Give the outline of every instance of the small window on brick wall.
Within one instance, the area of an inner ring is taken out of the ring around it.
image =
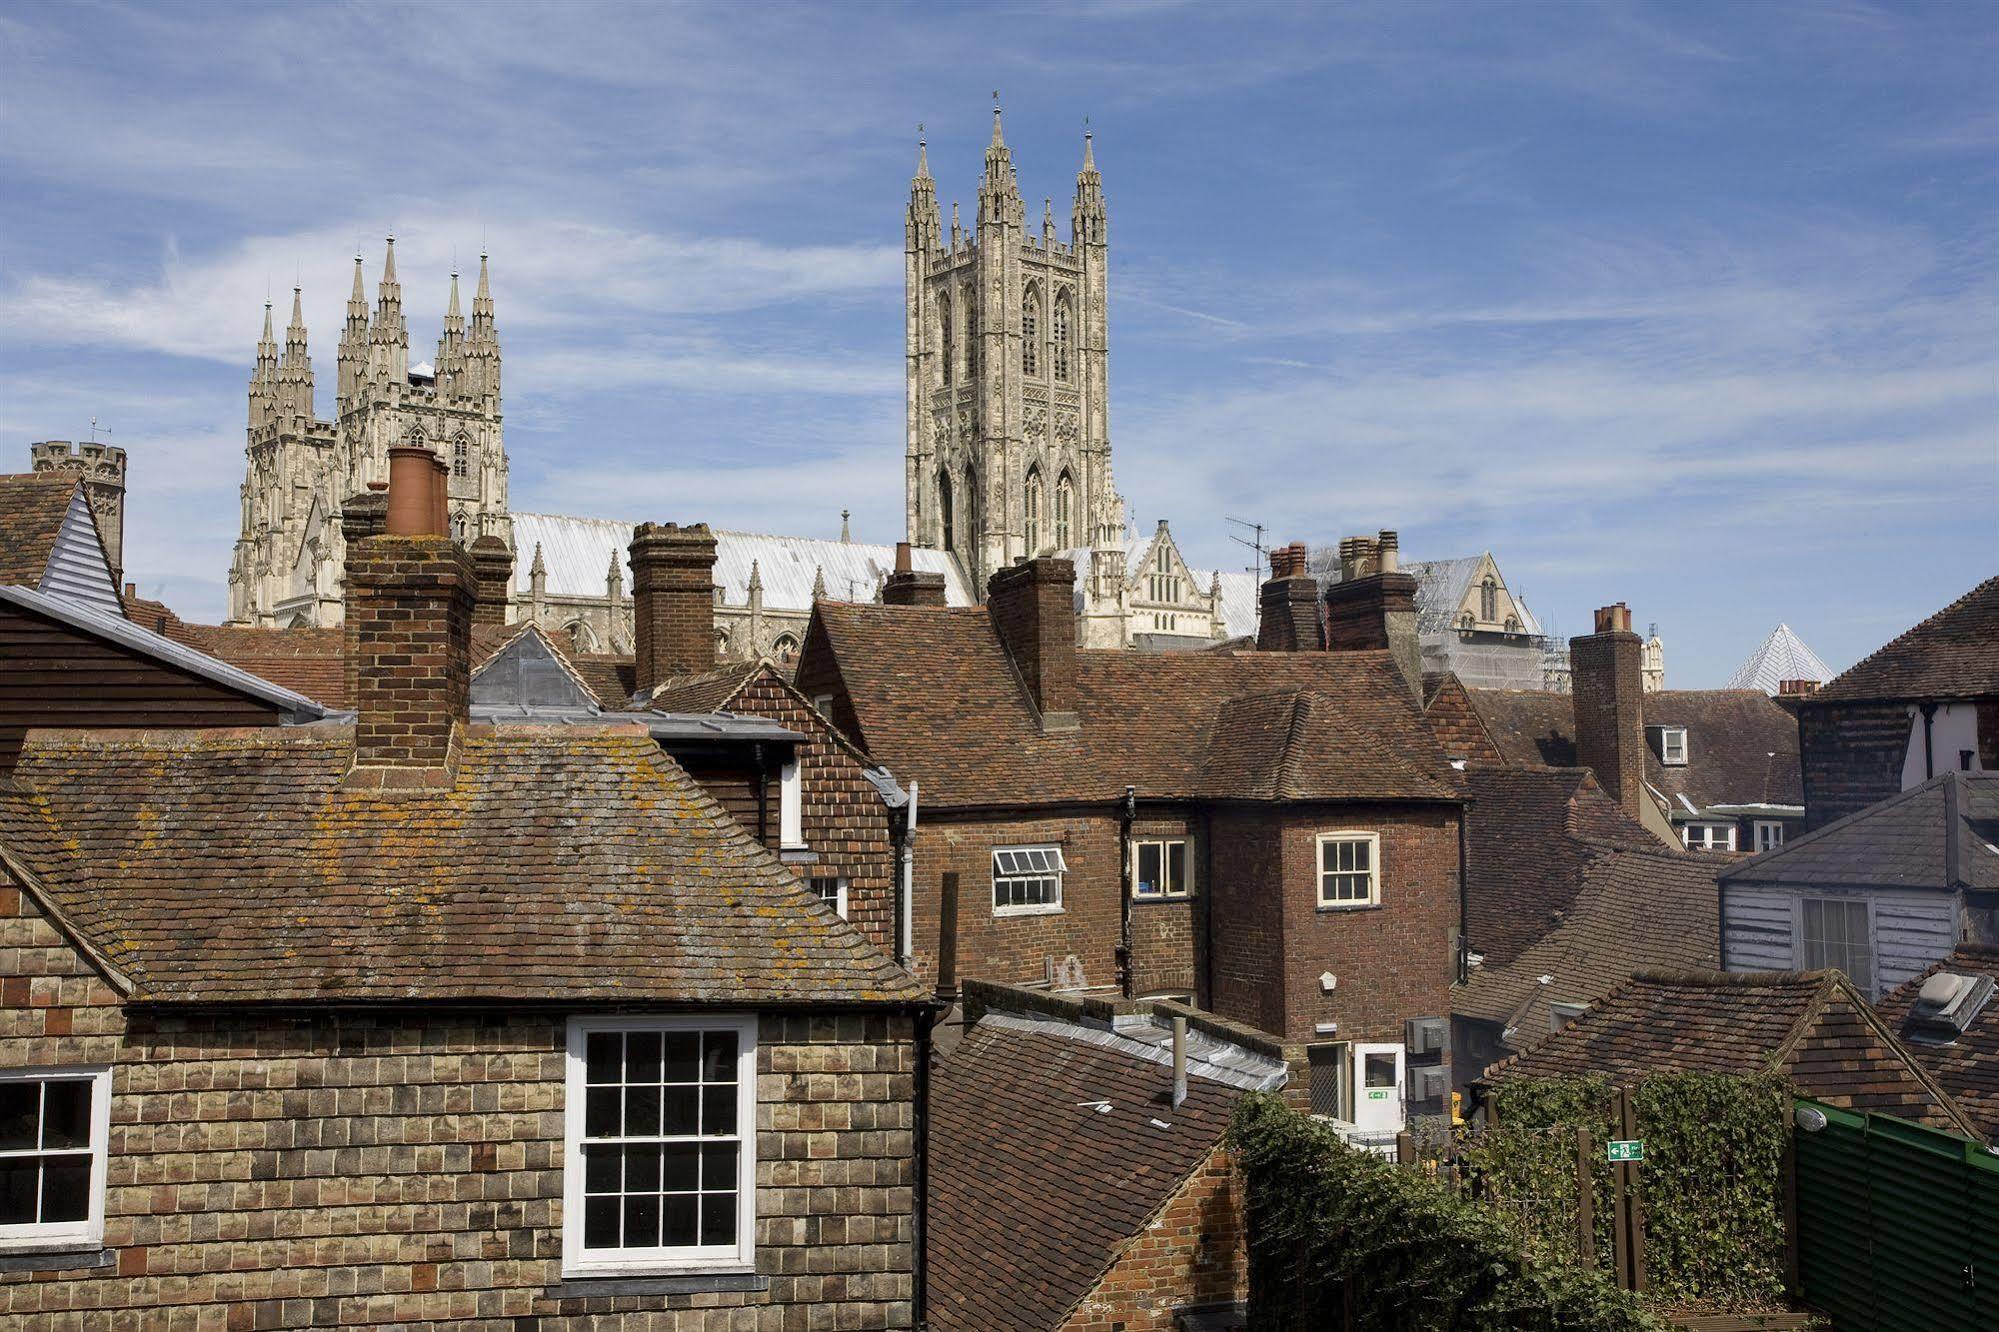
[[[1377,834],[1362,832],[1332,832],[1317,837],[1318,857],[1318,905],[1323,908],[1348,908],[1379,904],[1379,838]]]
[[[844,919],[848,913],[848,881],[845,877],[829,876],[814,876],[808,880],[808,885],[813,893]]]
[[[1190,844],[1187,838],[1138,838],[1132,842],[1132,896],[1145,900],[1186,897],[1190,889]]]
[[[995,915],[1047,913],[1062,911],[1062,881],[1066,865],[1061,849],[1053,845],[994,849],[993,854],[993,908]]]
[[[695,1271],[751,1271],[754,1262],[756,1025],[753,1017],[572,1018],[569,1028],[564,1191],[564,1272],[576,1276]]]
[[[109,1115],[110,1072],[99,1068],[0,1073],[0,1252],[56,1246],[86,1246],[102,1242]]]

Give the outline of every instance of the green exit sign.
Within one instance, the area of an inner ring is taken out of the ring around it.
[[[1607,1145],[1608,1161],[1613,1162],[1644,1162],[1644,1145],[1642,1140],[1612,1140]]]

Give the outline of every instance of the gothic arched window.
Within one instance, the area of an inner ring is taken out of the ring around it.
[[[1038,292],[1030,288],[1025,299],[1022,321],[1022,368],[1025,375],[1033,376],[1039,373],[1040,302]]]
[[[466,518],[462,512],[452,513],[450,520],[451,536],[462,543],[466,535]]]
[[[1481,586],[1481,607],[1480,616],[1481,620],[1488,623],[1497,619],[1497,585],[1494,578],[1487,576]]]
[[[1070,476],[1065,471],[1058,480],[1055,495],[1054,519],[1056,548],[1060,550],[1070,549],[1072,545],[1073,486]]]
[[[461,435],[453,443],[451,468],[453,477],[464,478],[469,477],[469,445],[467,439]]]
[[[953,363],[955,350],[952,308],[950,297],[940,294],[938,298],[938,322],[940,333],[941,366],[942,382],[947,386],[952,383],[954,367]]]
[[[565,630],[570,640],[572,650],[578,653],[589,654],[596,650],[596,635],[586,621],[578,619],[565,626]]]
[[[938,477],[938,509],[940,520],[942,548],[947,551],[955,551],[954,499],[951,482],[948,473],[940,470]]]
[[[1464,631],[1468,632],[1474,629],[1476,621],[1473,613],[1467,610],[1460,616],[1460,628]]]
[[[980,495],[976,470],[967,462],[962,487],[962,544],[965,549],[976,551],[981,524]]]
[[[773,644],[773,654],[779,663],[788,663],[794,659],[798,651],[798,640],[788,633],[779,636]]]
[[[1055,378],[1065,383],[1070,381],[1073,346],[1072,321],[1069,301],[1066,295],[1057,299],[1053,312],[1053,366]]]
[[[1027,477],[1024,495],[1024,506],[1026,549],[1030,556],[1038,555],[1041,549],[1042,481],[1038,468],[1031,468]]]
[[[964,335],[967,344],[971,378],[976,381],[984,375],[984,342],[976,327],[975,304],[972,288],[967,287],[960,301],[964,322]]]

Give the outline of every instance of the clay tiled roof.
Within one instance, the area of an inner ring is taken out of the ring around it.
[[[1719,909],[1711,861],[1660,851],[1600,852],[1586,857],[1577,870],[1578,884],[1559,921],[1506,965],[1482,964],[1453,995],[1453,1015],[1497,1023],[1516,1032],[1507,1043],[1524,1050],[1551,1030],[1552,1004],[1587,1004],[1602,998],[1639,971],[1652,968],[1707,969],[1719,966]]]
[[[1606,795],[1587,770],[1473,765],[1465,771],[1466,792],[1471,801],[1466,817],[1468,936],[1472,949],[1485,957],[1487,966],[1504,966],[1559,923],[1582,889],[1588,868],[1604,856],[1621,851],[1653,852],[1663,863],[1680,859],[1665,851],[1658,839]]]
[[[1679,811],[1681,794],[1698,807],[1765,804],[1801,806],[1803,801],[1796,718],[1765,695],[1754,690],[1713,690],[1705,691],[1658,691],[1643,695],[1643,722],[1648,729],[1644,779]],[[1473,707],[1508,763],[1568,767],[1577,763],[1572,697],[1551,692],[1468,689]],[[1688,763],[1666,766],[1651,743],[1649,727],[1682,726],[1688,730]]]
[[[343,677],[343,629],[319,627],[277,629],[196,624],[176,620],[169,624],[165,635],[334,709],[351,708]]]
[[[701,674],[678,677],[655,688],[645,705],[662,712],[703,713],[723,710],[745,685],[767,668],[765,662],[732,663]]]
[[[1999,576],[1986,580],[1947,607],[1902,634],[1838,676],[1806,701],[1811,705],[1833,701],[1970,699],[1999,697]]]
[[[1953,1096],[1988,1140],[1999,1137],[1999,1002],[1990,1001],[1957,1039],[1947,1044],[1931,1043],[1911,1035],[1908,1017],[1924,981],[1941,972],[1999,980],[1999,947],[1962,943],[1951,955],[1886,996],[1879,1005],[1880,1016],[1901,1036],[1911,1052]]]
[[[1319,729],[1287,743],[1313,790],[1359,793],[1383,800],[1455,799],[1454,777],[1387,652],[1211,652],[1164,654],[1079,650],[1075,657],[1077,728],[1045,734],[985,610],[819,603],[807,656],[824,640],[838,662],[865,750],[904,780],[918,778],[926,802],[949,807],[1116,800],[1130,783],[1144,799],[1196,798],[1216,791],[1210,775],[1233,764],[1270,775],[1281,718]],[[1238,737],[1223,720],[1226,712],[1234,722],[1257,721],[1259,735]],[[1292,703],[1243,704],[1242,699],[1292,695]]]
[[[1639,973],[1564,1029],[1523,1054],[1494,1065],[1485,1075],[1494,1084],[1515,1078],[1595,1073],[1621,1083],[1634,1083],[1650,1074],[1671,1071],[1782,1074],[1803,1094],[1843,1108],[1891,1113],[1949,1131],[1971,1133],[1974,1128],[1962,1111],[1839,972],[1741,973],[1647,971]]]
[[[1961,772],[1953,770],[1749,859],[1731,864],[1718,873],[1723,882],[1804,884],[1820,887],[1963,888],[1999,890],[1999,773]]]
[[[1504,762],[1505,758],[1473,706],[1468,691],[1454,672],[1440,672],[1423,675],[1425,718],[1446,754],[1451,758],[1493,763]]]
[[[24,748],[13,786],[0,795],[0,843],[35,872],[57,907],[135,981],[142,999],[197,1002],[324,1002],[416,1000],[785,1004],[918,1001],[922,988],[811,895],[637,727],[469,727],[450,788],[386,793],[351,787],[352,728],[322,725],[257,731],[35,733]]]
[[[568,653],[568,660],[577,673],[607,708],[618,709],[626,707],[636,689],[636,671],[633,657],[613,654],[588,654]]]
[[[940,1332],[1039,1332],[1056,1327],[1095,1286],[1120,1246],[1139,1231],[1219,1144],[1241,1091],[1190,1075],[1186,1102],[1170,1105],[1171,1074],[1160,1064],[1061,1035],[995,1026],[988,1020],[975,1025],[931,1078],[930,1209],[926,1222],[931,1325]]]
[[[47,570],[51,554],[79,482],[74,475],[62,473],[0,474],[0,585],[39,586]]]

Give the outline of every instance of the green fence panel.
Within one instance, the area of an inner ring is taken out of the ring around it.
[[[1798,1103],[1825,1116],[1823,1129],[1794,1131],[1800,1284],[1806,1301],[1831,1316],[1840,1332],[1999,1329],[1999,1162],[1979,1144],[1884,1115],[1861,1115],[1810,1102]]]

